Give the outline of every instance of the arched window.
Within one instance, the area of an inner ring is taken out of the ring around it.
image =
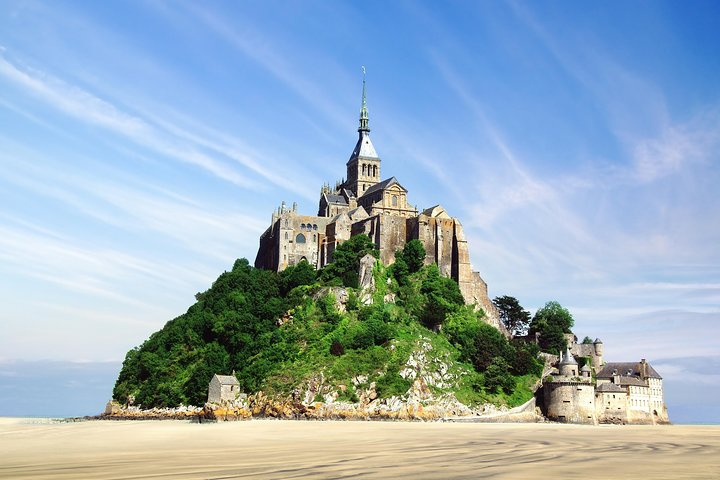
[[[296,243],[306,243],[306,239],[304,235],[301,233],[296,236]]]
[[[288,237],[288,232],[285,232],[285,240],[288,240],[289,236]]]
[[[373,168],[373,177],[377,177],[377,165],[374,165]]]
[[[307,226],[303,223],[300,228],[304,230],[306,227]]]
[[[397,207],[398,203],[398,200],[396,195],[393,195],[392,198],[392,205],[393,207]]]
[[[317,242],[316,241],[316,234],[313,234],[313,243]]]
[[[366,166],[364,163],[362,166],[362,175],[365,176],[366,174]]]
[[[317,224],[313,224],[313,230],[315,230],[315,232],[318,228]]]

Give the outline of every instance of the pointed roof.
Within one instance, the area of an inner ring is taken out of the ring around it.
[[[373,145],[367,132],[360,132],[359,138],[353,151],[348,162],[348,163],[357,158],[360,157],[376,159],[379,159],[378,155]]]
[[[574,357],[570,351],[569,347],[567,347],[564,355],[560,363],[562,365],[577,365],[577,362]]]
[[[348,161],[348,164],[359,157],[379,159],[376,151],[370,139],[369,117],[366,100],[365,73],[365,69],[363,66],[363,80],[362,101],[358,128],[359,136],[358,141]]]
[[[365,66],[362,67],[363,75],[362,103],[361,105],[360,118],[360,123],[359,127],[358,132],[370,132],[369,125],[369,117],[367,108],[366,95]]]

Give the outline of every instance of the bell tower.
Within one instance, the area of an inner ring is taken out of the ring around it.
[[[370,139],[369,117],[366,100],[366,92],[365,69],[363,66],[363,78],[362,101],[360,113],[358,133],[359,137],[355,147],[347,163],[347,173],[346,180],[343,187],[353,192],[356,197],[361,197],[366,190],[380,181],[380,160]]]

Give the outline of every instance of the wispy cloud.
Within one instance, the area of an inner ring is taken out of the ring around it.
[[[277,48],[273,45],[272,38],[264,35],[252,25],[246,22],[239,24],[237,20],[231,23],[220,13],[188,1],[183,7],[196,19],[201,22],[222,39],[264,68],[303,99],[314,109],[327,116],[330,121],[340,124],[347,122],[345,114],[339,110],[336,104],[329,100],[327,95],[318,84],[305,78],[303,65],[292,61],[290,56],[279,53]],[[324,58],[323,70],[325,75],[332,73],[334,77],[342,76],[341,70],[328,59]],[[313,55],[317,63],[319,53],[315,52]]]
[[[635,168],[634,175],[640,182],[649,182],[679,172],[685,167],[694,164],[703,163],[720,158],[720,115],[716,114],[707,114],[699,115],[686,124],[677,125],[673,124],[665,126],[658,136],[647,138],[635,139],[630,145]]]
[[[216,143],[160,119],[147,115],[141,118],[122,111],[119,107],[88,92],[44,73],[22,68],[8,60],[5,55],[0,55],[0,74],[24,89],[43,99],[52,106],[84,122],[101,127],[127,138],[162,155],[197,166],[217,177],[245,188],[258,189],[265,188],[262,182],[252,179],[238,171],[224,159],[228,158],[281,187],[296,190],[292,182],[288,182],[284,176],[263,167],[259,161],[244,153],[240,144],[225,137],[223,142]],[[203,149],[211,153],[206,154]]]
[[[225,206],[199,203],[199,199],[192,200],[171,190],[156,185],[140,182],[133,176],[103,168],[97,169],[87,174],[53,167],[50,160],[12,142],[0,136],[0,145],[4,145],[4,153],[0,154],[0,159],[8,170],[4,180],[39,195],[57,200],[97,221],[131,232],[147,230],[156,232],[172,239],[198,254],[226,261],[237,256],[237,243],[233,249],[228,239],[233,239],[239,244],[248,246],[255,243],[257,235],[267,226],[265,220]],[[47,181],[49,169],[54,170],[51,182]]]

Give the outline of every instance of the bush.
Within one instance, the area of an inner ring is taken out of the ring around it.
[[[421,241],[416,239],[414,239],[406,243],[402,251],[401,256],[402,259],[406,265],[410,274],[417,272],[423,267],[426,256],[426,251]]]
[[[387,372],[376,381],[376,391],[379,398],[388,398],[392,396],[401,396],[407,393],[412,384],[412,382],[403,378],[399,373],[397,366],[393,366]]]
[[[332,253],[333,261],[322,269],[319,274],[321,280],[327,283],[332,282],[336,283],[340,282],[347,287],[357,288],[358,284],[358,274],[361,258],[369,253],[377,258],[379,253],[374,244],[367,235],[360,234],[352,237],[338,246]]]
[[[449,278],[442,277],[437,266],[433,264],[427,267],[427,276],[422,283],[421,292],[425,297],[424,309],[421,315],[421,319],[428,328],[437,329],[443,322],[448,314],[457,310],[460,306],[464,305],[464,299],[456,282]]]
[[[501,390],[508,394],[513,392],[516,383],[515,378],[509,373],[509,366],[506,360],[501,357],[494,357],[487,369],[484,375],[485,379],[485,386],[488,391],[493,392]]]

